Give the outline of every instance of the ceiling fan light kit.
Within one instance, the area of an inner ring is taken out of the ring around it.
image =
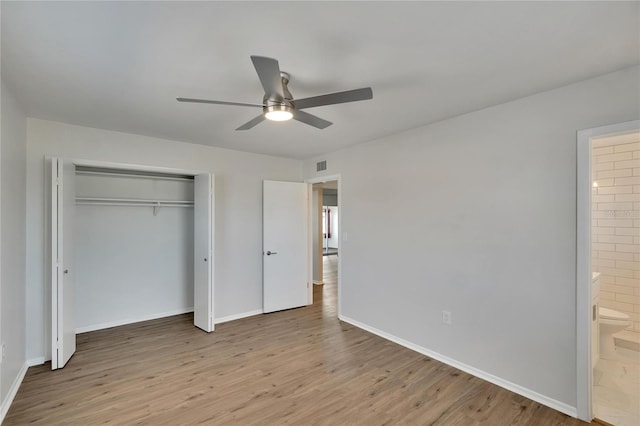
[[[237,128],[236,130],[248,130],[266,119],[272,121],[287,121],[293,119],[320,129],[329,127],[332,123],[316,116],[300,110],[307,108],[372,99],[373,93],[370,87],[299,99],[294,99],[288,88],[290,78],[289,74],[281,71],[277,60],[272,58],[257,56],[250,56],[265,92],[262,105],[233,102],[186,98],[176,98],[180,102],[203,103],[250,107],[259,107],[263,108],[263,113]]]
[[[264,115],[266,119],[273,121],[287,121],[293,118],[292,108],[288,106],[283,104],[284,105],[272,105],[264,107]]]

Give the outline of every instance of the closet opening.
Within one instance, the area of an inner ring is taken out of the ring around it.
[[[194,312],[194,325],[208,332],[213,331],[212,244],[213,238],[212,177],[210,173],[159,170],[147,168],[100,166],[64,159],[52,159],[51,241],[52,313],[52,369],[63,367],[75,350],[75,334],[190,312]]]

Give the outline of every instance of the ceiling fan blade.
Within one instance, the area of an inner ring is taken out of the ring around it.
[[[276,59],[258,56],[251,56],[251,59],[267,96],[276,100],[282,101],[284,98],[284,93],[279,65]]]
[[[262,109],[263,105],[232,102],[221,101],[209,100],[197,99],[185,98],[177,97],[177,101],[181,102],[200,103],[214,104],[225,105],[239,106],[254,107],[258,107]]]
[[[253,119],[237,128],[236,130],[248,130],[265,120],[265,118],[263,114],[262,114],[254,118],[253,118]]]
[[[369,87],[363,88],[312,97],[294,100],[295,109],[301,109],[327,105],[359,101],[372,99],[373,97],[372,89]]]
[[[320,129],[323,129],[333,124],[326,120],[320,118],[314,115],[301,111],[293,109],[292,114],[293,112],[293,118],[296,120]]]

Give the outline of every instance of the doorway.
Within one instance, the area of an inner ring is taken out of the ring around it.
[[[327,314],[340,317],[341,313],[341,276],[343,241],[344,243],[342,227],[340,179],[339,174],[325,177],[306,180],[312,184],[312,215],[311,228],[313,249],[312,254],[314,294],[314,303],[319,302],[323,304],[323,311]]]
[[[633,152],[640,143],[640,120],[578,131],[577,160],[577,336],[577,410],[579,419],[591,421],[594,417],[612,424],[627,424],[631,414],[634,423],[640,416],[640,407],[637,396],[629,395],[626,406],[622,398],[611,397],[608,386],[614,384],[617,392],[624,389],[625,377],[615,377],[615,383],[602,375],[602,366],[610,372],[622,361],[622,373],[636,367],[640,373],[640,352],[628,359],[622,359],[617,352],[626,352],[628,348],[618,351],[616,342],[611,338],[611,345],[604,345],[601,338],[602,322],[609,328],[610,319],[608,311],[601,308],[602,304],[623,309],[630,301],[625,293],[632,292],[631,299],[640,292],[636,287],[640,280],[637,264],[638,225],[640,218],[628,217],[635,215],[633,198],[639,196],[637,190],[638,168],[633,165],[640,160]],[[616,402],[616,407],[608,407],[601,403],[606,400]],[[624,260],[630,256],[634,256],[632,261]],[[620,298],[616,295],[617,291],[621,292]],[[634,327],[631,321],[629,329]]]
[[[636,381],[640,374],[640,291],[640,191],[634,192],[634,184],[640,184],[640,139],[640,130],[633,132],[591,138],[592,200],[592,216],[591,249],[593,282],[591,287],[593,316],[592,343],[593,388],[592,403],[594,417],[614,425],[640,424],[640,384]]]

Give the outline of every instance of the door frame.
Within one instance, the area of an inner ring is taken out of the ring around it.
[[[339,244],[337,292],[338,302],[338,318],[342,319],[342,273],[344,253],[343,247],[345,242],[342,222],[343,214],[342,204],[341,175],[339,174],[333,174],[320,177],[309,178],[305,180],[306,183],[313,184],[322,183],[330,181],[337,181],[338,191],[338,203],[339,213],[338,218]],[[310,218],[309,222],[310,224],[309,235],[311,236],[317,225],[312,223],[313,222]],[[311,255],[313,254],[312,239],[310,237],[309,248]],[[310,198],[309,212],[312,210],[311,200]],[[312,304],[313,293],[312,290],[310,295]],[[312,264],[310,264],[311,268],[312,270]]]
[[[185,169],[129,163],[114,162],[57,156],[47,156],[45,159],[45,169],[51,166],[52,160],[57,158],[63,160],[69,161],[76,166],[103,168],[126,171],[147,172],[193,176],[204,174],[209,174],[211,178],[211,197],[210,204],[211,212],[210,223],[211,237],[209,262],[211,282],[211,331],[215,331],[215,303],[215,233],[215,174],[210,170]],[[51,262],[53,253],[48,252],[45,257],[45,270],[49,271],[47,279],[48,286],[51,291],[49,304],[44,304],[52,307],[53,297],[51,284],[53,281]],[[53,229],[49,229],[48,235],[52,238],[57,231]],[[51,312],[46,316],[52,321],[53,317],[55,312]],[[51,207],[47,202],[44,206],[50,206],[46,209],[51,213]],[[45,198],[51,198],[51,194],[45,194]],[[49,340],[52,342],[54,337],[52,333]],[[50,328],[53,334],[53,323]],[[49,185],[45,185],[45,188],[51,186],[49,181]],[[45,173],[46,177],[51,173]]]
[[[591,272],[591,210],[592,180],[591,165],[592,149],[591,138],[610,136],[634,132],[640,129],[640,120],[630,121],[577,131],[577,220],[576,245],[577,249],[576,258],[576,341],[577,395],[576,406],[578,418],[590,422],[593,418],[592,402],[591,331],[591,303],[592,299],[591,290],[592,281]]]

